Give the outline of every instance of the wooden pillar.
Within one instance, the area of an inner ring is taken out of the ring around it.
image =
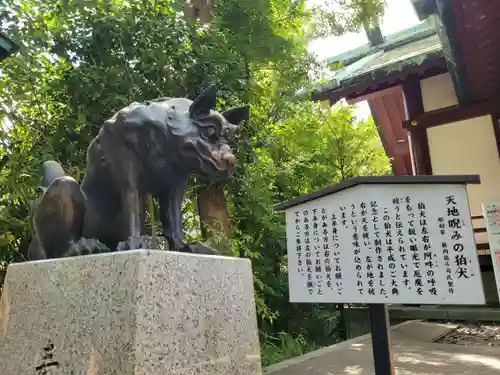
[[[409,133],[409,139],[413,165],[413,171],[415,175],[432,175],[432,171],[429,147],[428,142],[427,132],[425,127],[419,126],[418,122],[413,121],[408,129]],[[407,114],[407,119],[411,120],[419,116],[424,113],[424,111],[420,81],[419,77],[410,77],[403,85],[403,89]]]

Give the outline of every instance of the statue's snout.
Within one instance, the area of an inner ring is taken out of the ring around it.
[[[236,158],[232,152],[227,152],[222,154],[222,159],[226,164],[229,170],[231,170],[231,171],[235,169],[237,164],[237,160]]]
[[[220,150],[221,156],[221,160],[226,166],[229,171],[233,171],[236,167],[237,162],[236,158],[231,149],[227,144],[223,144],[225,145],[222,145]]]
[[[218,150],[210,152],[212,157],[219,165],[221,169],[226,169],[231,172],[235,169],[237,164],[237,160],[230,147],[224,144]]]

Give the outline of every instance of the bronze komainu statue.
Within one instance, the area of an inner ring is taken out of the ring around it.
[[[66,176],[62,167],[54,161],[45,162],[43,166],[42,194],[33,213],[33,222],[35,234],[29,249],[29,260],[43,259],[118,250],[149,248],[151,244],[150,237],[145,236],[145,218],[147,193],[159,199],[163,232],[171,250],[206,253],[212,250],[201,244],[186,244],[183,239],[181,206],[190,175],[198,173],[212,180],[223,180],[230,176],[236,165],[236,160],[231,150],[230,145],[238,131],[238,125],[249,117],[249,107],[245,106],[232,109],[219,113],[214,110],[216,103],[216,88],[211,86],[193,101],[183,98],[163,98],[145,103],[134,103],[116,113],[112,118],[106,121],[89,147],[87,153],[87,172],[80,186],[73,178]]]

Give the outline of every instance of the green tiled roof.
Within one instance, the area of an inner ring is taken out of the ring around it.
[[[330,64],[342,63],[343,68],[329,72],[328,82],[317,87],[317,91],[324,92],[363,83],[398,71],[402,71],[408,67],[422,65],[427,59],[442,57],[442,46],[431,17],[418,25],[388,36],[383,44],[373,47],[366,45],[339,55],[330,58],[326,61]]]

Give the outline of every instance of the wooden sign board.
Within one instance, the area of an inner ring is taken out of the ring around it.
[[[337,186],[277,205],[277,209],[285,211],[286,221],[290,301],[308,303],[423,304],[484,305],[485,300],[467,196],[466,183],[479,183],[478,176],[386,176],[359,178],[343,182]]]
[[[487,202],[483,204],[483,214],[487,231],[489,245],[492,262],[496,283],[496,287],[499,298],[500,298],[500,202]]]

